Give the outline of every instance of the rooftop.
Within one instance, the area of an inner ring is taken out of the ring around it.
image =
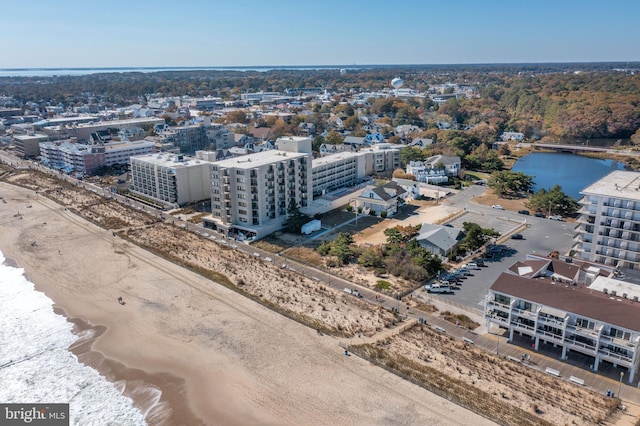
[[[190,157],[185,155],[169,153],[152,153],[154,154],[149,154],[130,157],[134,160],[138,160],[161,166],[175,168],[181,168],[190,167],[202,164],[211,164],[211,162]]]
[[[313,158],[312,167],[317,167],[329,164],[343,160],[348,159],[355,158],[363,154],[355,152],[341,152],[337,153],[318,158],[314,159]]]
[[[223,160],[215,162],[213,164],[220,167],[228,168],[251,169],[274,163],[304,157],[311,157],[311,154],[289,152],[274,150],[269,150],[261,152]]]
[[[598,195],[635,200],[640,200],[640,173],[636,172],[618,170],[611,173],[582,190],[581,193],[585,195]]]

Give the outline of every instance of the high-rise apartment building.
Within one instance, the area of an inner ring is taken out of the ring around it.
[[[577,223],[574,248],[577,258],[597,262],[602,264],[639,270],[640,266],[640,173],[624,171],[615,171],[581,191],[582,197],[580,201],[581,206]]]
[[[212,217],[204,219],[204,225],[229,235],[259,238],[282,228],[291,208],[306,208],[311,201],[311,154],[302,152],[291,152],[275,150],[223,160],[211,164],[211,199]]]
[[[183,205],[208,199],[211,193],[210,170],[211,163],[203,160],[190,158],[179,154],[165,153],[157,153],[131,157],[131,164],[132,184],[131,191],[152,199],[162,204],[169,206]]]

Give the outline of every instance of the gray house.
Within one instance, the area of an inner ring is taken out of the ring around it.
[[[423,223],[419,233],[416,237],[416,239],[422,248],[423,247],[433,254],[436,255],[445,257],[452,253],[453,249],[457,246],[464,233],[460,230],[452,227]]]

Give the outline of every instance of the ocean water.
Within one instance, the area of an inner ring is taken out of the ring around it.
[[[94,369],[78,362],[76,356],[67,349],[75,343],[92,337],[90,330],[79,336],[72,334],[73,325],[62,316],[54,313],[51,300],[44,293],[36,291],[33,284],[26,279],[22,269],[6,265],[4,255],[0,253],[0,403],[70,403],[71,425],[146,425],[144,414],[133,406],[133,401],[122,394],[123,385],[111,383]]]

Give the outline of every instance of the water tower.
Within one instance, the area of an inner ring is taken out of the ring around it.
[[[398,94],[398,89],[402,87],[403,85],[403,80],[399,77],[397,77],[390,81],[392,86],[395,90],[395,95],[397,98]]]

